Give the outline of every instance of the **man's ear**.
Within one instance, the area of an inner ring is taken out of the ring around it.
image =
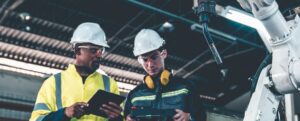
[[[167,50],[165,49],[163,49],[161,53],[162,58],[165,59],[167,58]]]

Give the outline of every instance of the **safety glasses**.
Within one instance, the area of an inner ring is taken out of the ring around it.
[[[83,49],[85,49],[89,51],[90,53],[95,54],[100,53],[104,53],[105,49],[104,47],[102,48],[97,47],[93,46],[78,46],[78,48]]]
[[[148,55],[142,56],[144,55],[139,56],[138,58],[138,62],[142,64],[144,64],[144,63],[149,61],[151,58],[152,61],[156,61],[163,53],[163,51],[161,52],[155,52],[151,53]]]

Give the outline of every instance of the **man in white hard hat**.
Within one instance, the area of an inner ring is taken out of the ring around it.
[[[97,23],[86,22],[79,25],[74,32],[71,41],[75,54],[75,64],[70,64],[67,69],[46,79],[41,88],[38,94],[36,102],[31,116],[30,121],[70,121],[68,120],[77,121],[107,121],[107,119],[114,120],[122,120],[121,111],[122,113],[122,108],[118,105],[114,103],[110,102],[107,104],[102,105],[99,109],[105,113],[108,117],[102,117],[90,114],[87,114],[86,110],[88,106],[87,103],[96,92],[97,90],[101,89],[112,93],[119,94],[118,88],[117,84],[115,80],[96,71],[100,66],[99,60],[103,53],[104,53],[105,47],[109,47],[107,43],[105,33]]]
[[[149,29],[142,29],[136,36],[134,42],[134,47],[133,51],[134,55],[138,58],[138,62],[140,63],[147,74],[144,78],[144,83],[139,85],[129,93],[125,104],[124,115],[127,121],[154,119],[149,118],[152,117],[156,120],[166,120],[183,121],[193,120],[194,121],[206,121],[206,115],[202,107],[201,102],[199,95],[195,94],[195,90],[189,81],[184,80],[180,78],[172,76],[171,72],[165,68],[164,60],[166,59],[167,55],[167,51],[164,46],[165,46],[165,40],[161,38],[159,34],[153,30]],[[150,114],[141,114],[142,111],[146,112],[146,108],[149,113]],[[157,112],[162,112],[158,114]]]

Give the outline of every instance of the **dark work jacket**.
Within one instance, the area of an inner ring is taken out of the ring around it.
[[[148,88],[146,84],[144,83],[139,85],[129,93],[125,104],[125,106],[124,113],[125,119],[127,115],[131,113],[131,108],[134,107],[141,107],[159,109],[179,109],[183,111],[191,114],[191,117],[193,121],[205,121],[206,119],[206,114],[201,104],[200,96],[196,94],[195,90],[191,84],[187,81],[180,78],[171,77],[169,83],[165,86],[164,86],[159,83],[155,83],[155,88],[153,89]],[[156,82],[160,82],[158,81],[153,81]]]

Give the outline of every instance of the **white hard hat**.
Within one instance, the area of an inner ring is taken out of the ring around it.
[[[161,38],[159,34],[153,30],[149,29],[142,29],[136,36],[134,42],[134,48],[133,50],[134,56],[138,56],[152,51],[160,48],[161,47],[162,47],[165,42],[165,40]]]
[[[107,45],[106,37],[104,32],[100,26],[100,25],[96,23],[86,22],[81,24],[80,24],[75,30],[71,39],[70,43],[74,44],[79,43],[91,43],[96,45],[105,47],[109,47],[108,43]]]

